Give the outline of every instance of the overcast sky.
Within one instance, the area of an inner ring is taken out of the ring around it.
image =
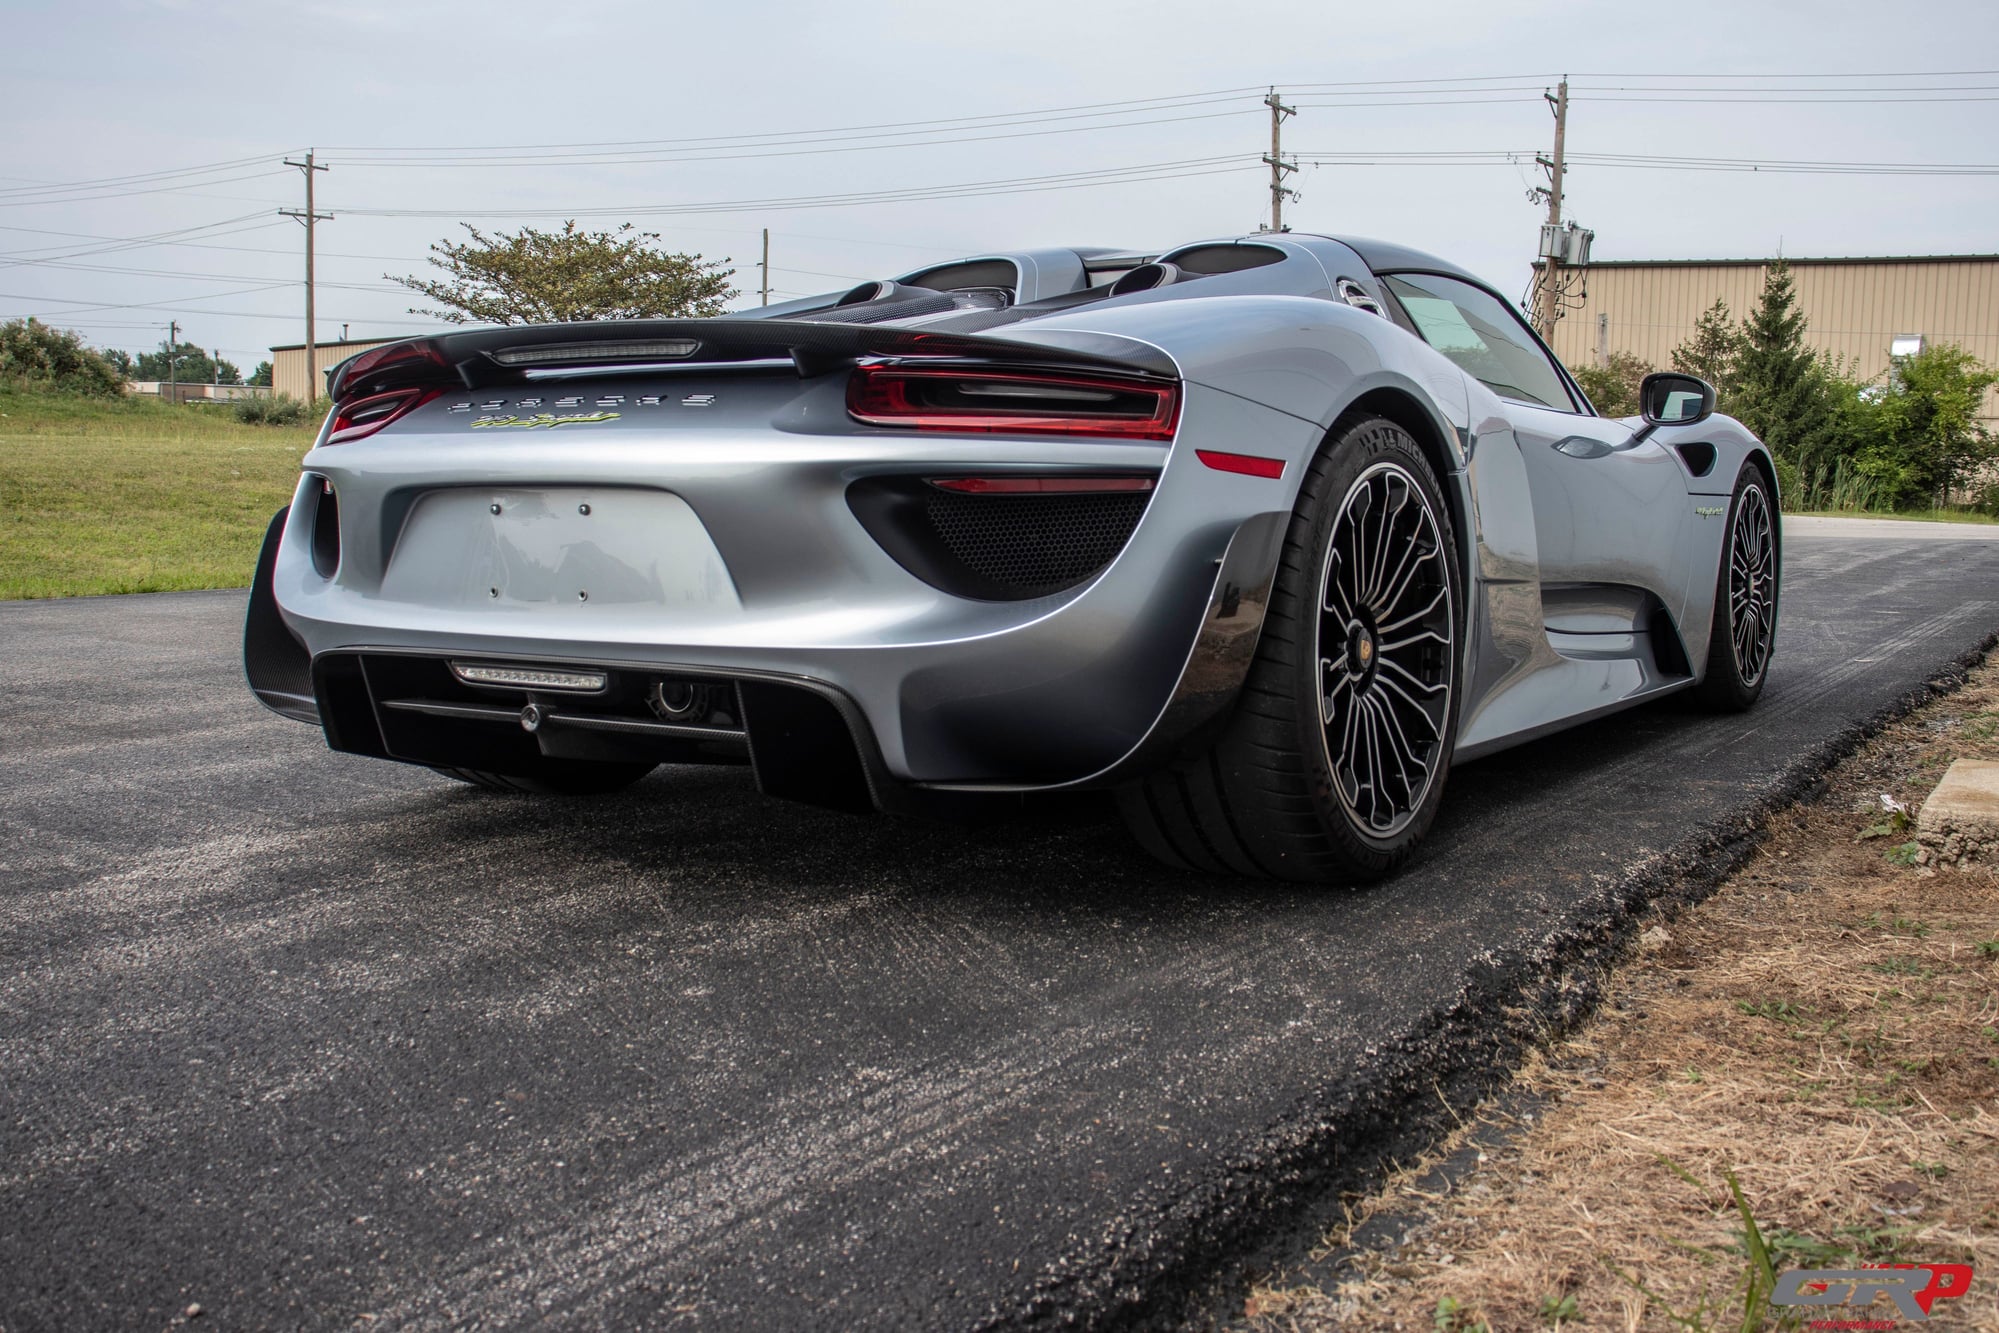
[[[0,320],[33,314],[111,347],[156,346],[168,320],[249,370],[273,344],[303,339],[302,228],[274,210],[302,205],[301,174],[280,162],[313,147],[332,170],[319,176],[319,337],[385,336],[425,327],[384,273],[420,273],[427,245],[470,222],[486,228],[633,221],[680,249],[733,259],[752,302],[760,227],[771,228],[773,285],[782,296],[834,289],[964,252],[1047,243],[1152,248],[1253,229],[1268,217],[1266,85],[1300,107],[1284,128],[1287,154],[1470,154],[1306,166],[1285,219],[1294,229],[1390,237],[1458,259],[1511,295],[1523,288],[1541,211],[1524,197],[1553,128],[1539,90],[1571,75],[1569,215],[1595,230],[1597,258],[1999,252],[1999,7],[1990,0],[1938,0],[1922,7],[1820,0],[1673,4],[1400,0],[1396,3],[1014,0],[1010,3],[512,3],[445,0],[0,2],[6,117],[0,140]],[[1589,162],[1611,156],[1981,164],[1993,171],[1959,176],[1685,171]],[[756,202],[1047,178],[1062,187],[799,208]]]

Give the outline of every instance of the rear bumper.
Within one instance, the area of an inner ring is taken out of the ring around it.
[[[354,644],[314,655],[281,616],[270,583],[288,517],[281,511],[268,531],[245,621],[245,669],[253,694],[280,715],[322,726],[333,749],[411,763],[515,771],[535,756],[655,762],[752,762],[765,792],[848,809],[922,807],[917,789],[987,793],[1112,786],[1172,758],[1225,716],[1255,651],[1287,516],[1274,510],[1243,522],[1222,555],[1169,687],[1156,703],[1143,703],[1142,724],[1092,751],[1070,743],[1081,763],[1066,773],[1039,771],[1053,745],[999,715],[940,714],[929,725],[965,728],[946,738],[926,737],[926,750],[977,754],[1040,745],[1032,764],[973,775],[940,777],[897,770],[881,744],[879,727],[850,692],[816,675],[650,656],[616,657],[597,650],[557,655],[540,646],[521,654],[489,643]],[[529,690],[469,690],[454,680],[446,663],[467,659],[485,663],[587,666],[609,672],[623,708]],[[704,729],[672,725],[629,703],[656,680],[690,678],[721,683],[732,692],[734,721]],[[519,714],[531,702],[547,717],[530,733],[522,728]],[[1145,697],[1128,688],[1118,696],[1127,706]],[[998,734],[979,733],[988,721]]]
[[[323,701],[304,664],[353,653],[607,666],[655,674],[785,683],[835,702],[881,782],[1019,790],[1108,781],[1203,717],[1239,683],[1303,460],[1317,444],[1316,427],[1233,396],[1190,388],[1174,446],[882,435],[604,435],[584,444],[478,440],[477,470],[468,467],[466,439],[417,435],[314,450],[288,516],[268,540],[246,635],[246,665],[259,698],[290,717],[310,717]],[[848,506],[848,490],[862,479],[946,469],[1156,469],[1157,489],[1122,552],[1081,586],[1024,601],[977,601],[944,593],[897,562]],[[1288,458],[1283,478],[1267,479],[1213,471],[1195,461],[1190,438]],[[338,501],[338,562],[314,538],[328,485]],[[480,527],[490,510],[511,536],[492,542]],[[270,626],[274,621],[297,650],[287,665]]]

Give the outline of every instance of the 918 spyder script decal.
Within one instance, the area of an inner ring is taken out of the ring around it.
[[[552,428],[566,425],[599,423],[620,418],[618,411],[559,415],[543,413],[525,417],[512,415],[479,417],[470,422],[471,428]]]

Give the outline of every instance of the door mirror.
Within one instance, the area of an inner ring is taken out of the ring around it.
[[[1654,373],[1643,378],[1640,395],[1641,413],[1647,426],[1696,424],[1711,415],[1715,408],[1716,394],[1712,386],[1697,377],[1676,373]]]

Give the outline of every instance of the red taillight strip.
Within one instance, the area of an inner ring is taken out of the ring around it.
[[[963,433],[1058,434],[1165,441],[1173,439],[1179,415],[1180,395],[1178,382],[1038,369],[910,366],[898,363],[857,366],[848,380],[848,407],[851,418],[864,424]],[[984,387],[1019,386],[1029,401],[1035,388],[1047,390],[1049,401],[1014,410],[918,402],[911,396],[911,386],[953,382]],[[1086,398],[1091,392],[1127,394],[1150,399],[1150,410],[1144,414],[1093,411],[1079,402],[1073,406],[1062,402],[1064,389]]]
[[[343,444],[366,438],[439,396],[445,391],[441,388],[410,388],[383,393],[338,404],[323,445]],[[354,418],[371,409],[377,410],[378,414],[357,422]]]
[[[930,484],[938,489],[967,494],[999,495],[1010,494],[1086,494],[1150,492],[1155,484],[1150,477],[1097,477],[1039,476],[1035,477],[966,477],[929,479]]]
[[[1282,459],[1207,450],[1196,450],[1197,457],[1208,467],[1216,470],[1275,480],[1283,475],[1285,463]]]
[[[437,347],[427,340],[418,339],[369,349],[348,360],[337,371],[329,388],[331,396],[335,399],[358,394],[370,386],[362,384],[364,379],[376,378],[375,388],[385,388],[395,379],[408,380],[430,378],[445,370],[445,361]]]

